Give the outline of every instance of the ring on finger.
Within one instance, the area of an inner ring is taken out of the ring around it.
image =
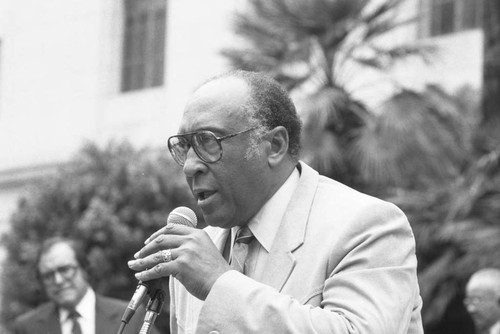
[[[161,253],[163,261],[163,262],[167,263],[172,261],[172,254],[170,249],[165,249],[167,250],[162,250]]]

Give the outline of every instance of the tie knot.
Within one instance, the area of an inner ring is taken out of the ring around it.
[[[68,319],[69,320],[71,320],[72,324],[72,329],[71,333],[74,334],[82,334],[82,330],[78,320],[81,316],[76,310],[69,310]]]
[[[255,238],[250,229],[246,225],[241,228],[240,228],[236,234],[235,241],[235,243],[239,243],[248,244]]]
[[[77,319],[81,316],[80,315],[76,310],[69,310],[68,319]]]

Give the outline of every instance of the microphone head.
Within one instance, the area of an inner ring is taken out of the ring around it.
[[[170,224],[178,224],[196,228],[197,224],[197,219],[196,215],[193,210],[187,207],[182,206],[174,209],[169,215],[167,219],[167,223]]]

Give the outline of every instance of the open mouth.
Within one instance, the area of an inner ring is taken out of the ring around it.
[[[212,196],[215,192],[211,191],[201,191],[196,194],[197,198],[199,201],[203,201],[207,199]]]

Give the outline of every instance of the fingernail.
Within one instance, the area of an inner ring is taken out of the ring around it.
[[[131,267],[137,262],[135,260],[131,260],[129,261],[128,262],[128,266]]]
[[[136,279],[140,280],[141,278],[141,277],[140,273],[137,273],[134,275]]]
[[[140,257],[140,251],[139,251],[134,254],[134,258],[137,259]]]
[[[147,238],[144,243],[146,245],[150,242],[150,238]]]

